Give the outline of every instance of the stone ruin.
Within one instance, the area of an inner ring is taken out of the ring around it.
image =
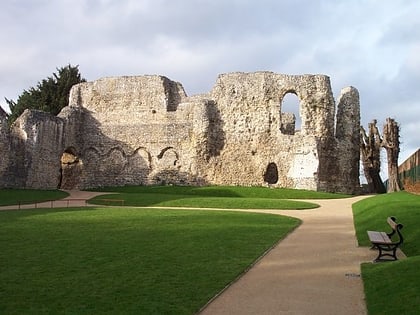
[[[173,184],[180,185],[237,185],[283,187],[355,194],[359,191],[359,147],[360,109],[358,91],[352,87],[343,89],[336,105],[333,97],[329,77],[324,75],[286,75],[269,72],[221,74],[211,92],[188,97],[181,84],[162,76],[138,76],[105,78],[76,85],[71,90],[69,104],[57,117],[41,111],[26,110],[9,129],[4,112],[0,114],[0,188],[84,189],[102,186]],[[299,101],[301,128],[297,130],[295,124],[296,118],[293,114],[282,112],[282,99],[289,93],[295,94]]]

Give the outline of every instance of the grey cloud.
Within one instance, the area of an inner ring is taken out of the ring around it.
[[[420,4],[417,0],[371,1],[297,0],[193,0],[174,1],[166,0],[123,0],[49,1],[45,0],[23,1],[3,0],[0,5],[0,40],[4,43],[0,52],[0,105],[3,97],[13,98],[67,63],[78,64],[84,77],[90,81],[104,76],[161,74],[181,82],[189,94],[203,93],[211,89],[218,75],[225,72],[266,70],[290,74],[321,73],[330,75],[335,98],[343,87],[353,85],[360,90],[363,124],[376,117],[381,122],[387,117],[395,117],[401,124],[405,149],[420,145],[414,136],[420,132],[416,117],[420,117],[418,101],[420,97],[418,88],[420,63],[417,59],[416,46],[420,47],[418,14],[420,10]]]

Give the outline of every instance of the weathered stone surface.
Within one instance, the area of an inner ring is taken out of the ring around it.
[[[1,154],[0,161],[0,177],[1,179],[1,175],[6,173],[8,165],[9,165],[10,151],[10,142],[9,144],[10,134],[8,126],[7,118],[6,114],[0,106],[0,156]]]
[[[10,160],[8,181],[13,180],[17,185],[15,186],[26,188],[57,188],[60,174],[60,157],[62,153],[64,130],[64,120],[41,111],[31,110],[26,110],[13,124],[11,130],[11,139],[12,137],[11,150],[12,157]]]
[[[346,187],[360,187],[359,178],[360,170],[359,166],[360,158],[360,107],[354,105],[359,103],[359,94],[356,88],[352,87],[348,87],[342,89],[338,99],[337,122],[336,130],[338,166],[339,165],[338,175],[341,179],[341,183],[342,187],[337,187],[339,191],[346,190]]]
[[[5,161],[3,171],[0,163],[0,186],[12,186],[41,188],[84,188],[114,185],[163,184],[185,184],[264,185],[355,193],[359,186],[359,150],[357,137],[360,123],[358,92],[353,88],[344,91],[340,99],[337,113],[328,77],[324,75],[286,75],[269,72],[233,73],[220,75],[213,89],[206,94],[188,97],[180,84],[161,76],[147,76],[107,78],[74,86],[71,92],[69,105],[56,118],[44,113],[27,111],[16,121],[9,134],[6,127],[0,135],[0,147],[12,142],[11,151],[17,158],[15,162]],[[295,131],[295,118],[292,113],[282,113],[282,99],[289,93],[295,94],[300,101],[301,129]],[[6,174],[18,174],[22,179],[10,179]],[[337,114],[337,127],[334,122]]]

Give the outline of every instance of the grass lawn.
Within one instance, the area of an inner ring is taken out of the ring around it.
[[[234,186],[173,186],[170,185],[166,186],[134,186],[112,187],[105,187],[96,190],[99,191],[117,192],[128,193],[152,193],[159,194],[192,195],[212,197],[216,196],[221,197],[232,197],[255,198],[288,199],[330,199],[350,197],[349,195],[334,193],[319,192],[307,190],[303,190],[282,188],[254,187]]]
[[[132,206],[183,207],[197,207],[216,208],[239,209],[309,209],[318,207],[318,205],[310,202],[295,201],[289,199],[307,199],[311,198],[315,199],[340,198],[349,197],[348,195],[327,193],[302,190],[285,189],[260,187],[219,186],[193,187],[189,186],[127,186],[123,187],[112,187],[101,189],[101,191],[119,192],[114,194],[99,196],[90,200],[90,203],[106,205],[115,205],[116,203],[105,199],[113,199],[124,200],[124,205]]]
[[[99,208],[43,209],[20,211],[0,211],[0,314],[194,314],[212,297],[249,267],[253,262],[299,224],[297,219],[273,215],[222,211],[202,211],[125,208]]]
[[[27,204],[45,201],[60,199],[67,197],[69,195],[66,192],[57,190],[39,190],[17,189],[0,189],[0,206],[12,205],[21,204]]]
[[[369,246],[369,242],[366,231],[371,230],[389,231],[390,229],[386,221],[387,216],[395,216],[398,222],[403,224],[402,234],[404,238],[402,249],[408,258],[400,261],[374,264],[370,263],[362,265],[362,274],[365,290],[368,311],[370,315],[403,314],[418,314],[420,309],[420,262],[420,196],[404,192],[380,195],[357,202],[353,206],[354,219],[357,237],[360,245]]]

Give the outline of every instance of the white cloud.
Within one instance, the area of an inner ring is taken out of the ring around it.
[[[359,89],[364,124],[375,118],[380,122],[392,116],[401,124],[404,150],[420,146],[417,135],[420,131],[416,118],[420,116],[419,110],[420,48],[420,3],[416,0],[395,0],[391,1],[371,0],[338,1],[330,0],[311,1],[307,0],[185,0],[181,1],[159,0],[67,0],[55,1],[39,0],[29,1],[3,0],[0,4],[0,38],[2,45],[0,52],[0,105],[4,97],[15,99],[24,90],[53,73],[56,68],[69,64],[78,65],[83,76],[90,81],[104,76],[161,74],[181,82],[189,94],[204,93],[211,89],[219,73],[264,70],[291,74],[320,73],[329,75],[336,98],[343,87],[351,85]]]

